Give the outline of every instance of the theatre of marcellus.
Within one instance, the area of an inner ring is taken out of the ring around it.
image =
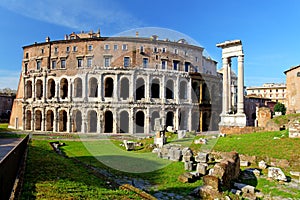
[[[134,37],[102,37],[99,32],[92,32],[71,33],[62,40],[51,41],[48,36],[45,42],[31,44],[23,47],[22,71],[20,77],[17,94],[13,107],[9,126],[18,129],[39,132],[102,133],[153,134],[155,130],[155,121],[159,121],[161,128],[171,126],[176,130],[202,131],[217,130],[219,125],[232,119],[228,113],[232,111],[240,114],[236,123],[243,122],[242,93],[235,88],[242,87],[242,80],[238,81],[235,75],[230,68],[230,59],[223,57],[223,69],[217,72],[217,62],[208,57],[203,55],[204,47],[188,44],[186,40],[171,41],[167,39],[160,40],[156,35],[149,37],[139,37],[138,31]],[[228,45],[241,46],[241,41],[232,41],[216,45],[224,50]],[[240,74],[242,69],[243,56],[241,53],[238,58]],[[226,77],[227,83],[222,84],[222,75]],[[223,94],[223,90],[228,93]]]

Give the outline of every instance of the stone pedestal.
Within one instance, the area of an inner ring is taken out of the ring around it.
[[[219,126],[232,126],[245,127],[246,125],[246,115],[243,113],[239,113],[235,114],[221,114],[221,123],[220,121]]]

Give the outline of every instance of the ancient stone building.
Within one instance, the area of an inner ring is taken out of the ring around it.
[[[15,94],[12,94],[0,93],[0,122],[5,122],[7,123],[11,114],[13,102],[15,98]]]
[[[292,67],[291,68],[283,72],[286,74],[286,101],[287,113],[299,113],[300,111],[300,94],[299,90],[300,84],[300,65]]]
[[[161,126],[173,126],[175,130],[183,129],[201,131],[217,129],[221,110],[221,80],[219,75],[216,71],[216,61],[202,55],[204,48],[188,44],[184,39],[177,41],[161,40],[155,35],[149,38],[137,37],[102,37],[99,32],[95,33],[91,32],[87,33],[82,32],[78,34],[73,33],[65,36],[64,40],[51,41],[49,37],[43,43],[36,43],[23,47],[24,55],[22,62],[22,71],[16,99],[14,103],[10,123],[10,127],[26,130],[37,131],[69,132],[90,133],[127,133],[131,134],[140,133],[154,133],[155,119],[159,117]]]

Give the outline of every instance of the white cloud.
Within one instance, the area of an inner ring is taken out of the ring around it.
[[[27,17],[42,21],[80,30],[87,30],[91,29],[100,28],[103,26],[108,27],[112,27],[116,30],[121,30],[133,28],[137,27],[142,25],[142,22],[138,19],[121,9],[121,6],[111,0],[109,1],[102,1],[68,0],[60,1],[62,0],[47,0],[41,1],[37,0],[33,0],[29,2],[25,0],[3,0],[0,2],[0,6]]]

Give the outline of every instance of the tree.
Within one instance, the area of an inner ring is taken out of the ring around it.
[[[274,112],[281,112],[283,116],[284,114],[285,116],[286,110],[286,109],[285,105],[279,102],[275,104],[277,105],[274,106]]]

